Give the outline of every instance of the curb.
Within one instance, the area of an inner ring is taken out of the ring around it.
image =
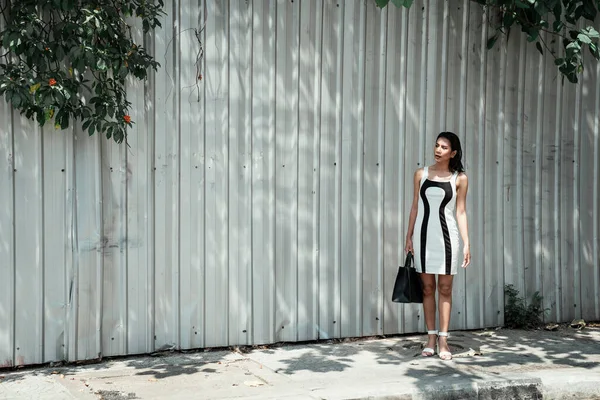
[[[370,396],[354,398],[348,398],[344,400],[459,400],[470,400],[474,399],[481,400],[540,400],[544,398],[542,380],[537,378],[528,378],[530,379],[507,380],[488,381],[484,382],[433,387],[434,386],[426,386],[411,393],[403,393],[375,396]]]

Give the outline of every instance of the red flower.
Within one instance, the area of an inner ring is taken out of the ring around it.
[[[123,117],[124,121],[128,124],[131,123],[131,117],[128,115],[124,115]]]
[[[50,78],[48,82],[50,86],[52,86],[56,85],[57,81],[53,78]]]

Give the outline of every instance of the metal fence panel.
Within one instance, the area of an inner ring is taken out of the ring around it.
[[[456,277],[451,329],[472,329],[503,324],[504,284],[513,284],[524,296],[543,295],[547,321],[568,321],[573,318],[600,319],[599,151],[600,67],[589,59],[579,85],[563,84],[550,56],[542,56],[520,35],[512,35],[488,52],[486,42],[493,29],[479,6],[471,2],[418,1],[408,10],[388,7],[380,11],[372,1],[339,2],[264,0],[241,2],[188,2],[169,0],[162,29],[144,37],[137,26],[132,33],[154,53],[162,68],[146,82],[128,81],[134,124],[125,147],[82,132],[77,125],[66,131],[38,127],[2,103],[0,113],[0,366],[144,353],[167,348],[185,349],[415,332],[424,330],[421,306],[392,304],[390,297],[397,268],[401,264],[415,169],[432,163],[433,142],[439,130],[457,131],[462,141],[470,187],[467,201],[473,265]],[[205,58],[197,59],[202,44]]]

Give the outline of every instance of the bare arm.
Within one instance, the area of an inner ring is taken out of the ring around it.
[[[418,202],[420,186],[420,182],[423,172],[422,168],[415,171],[413,182],[414,191],[413,196],[413,200],[409,216],[409,220],[407,233],[406,237],[405,252],[413,252],[413,245],[412,238],[416,219],[418,210]]]
[[[457,221],[459,230],[463,243],[463,253],[464,257],[462,267],[465,268],[470,264],[471,259],[469,238],[466,208],[466,197],[468,189],[468,179],[465,173],[461,173],[457,179]]]

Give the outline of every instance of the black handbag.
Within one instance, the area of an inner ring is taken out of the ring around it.
[[[418,273],[413,265],[413,254],[408,251],[404,265],[399,267],[393,291],[392,300],[393,302],[404,303],[423,303],[423,296],[422,283]]]

